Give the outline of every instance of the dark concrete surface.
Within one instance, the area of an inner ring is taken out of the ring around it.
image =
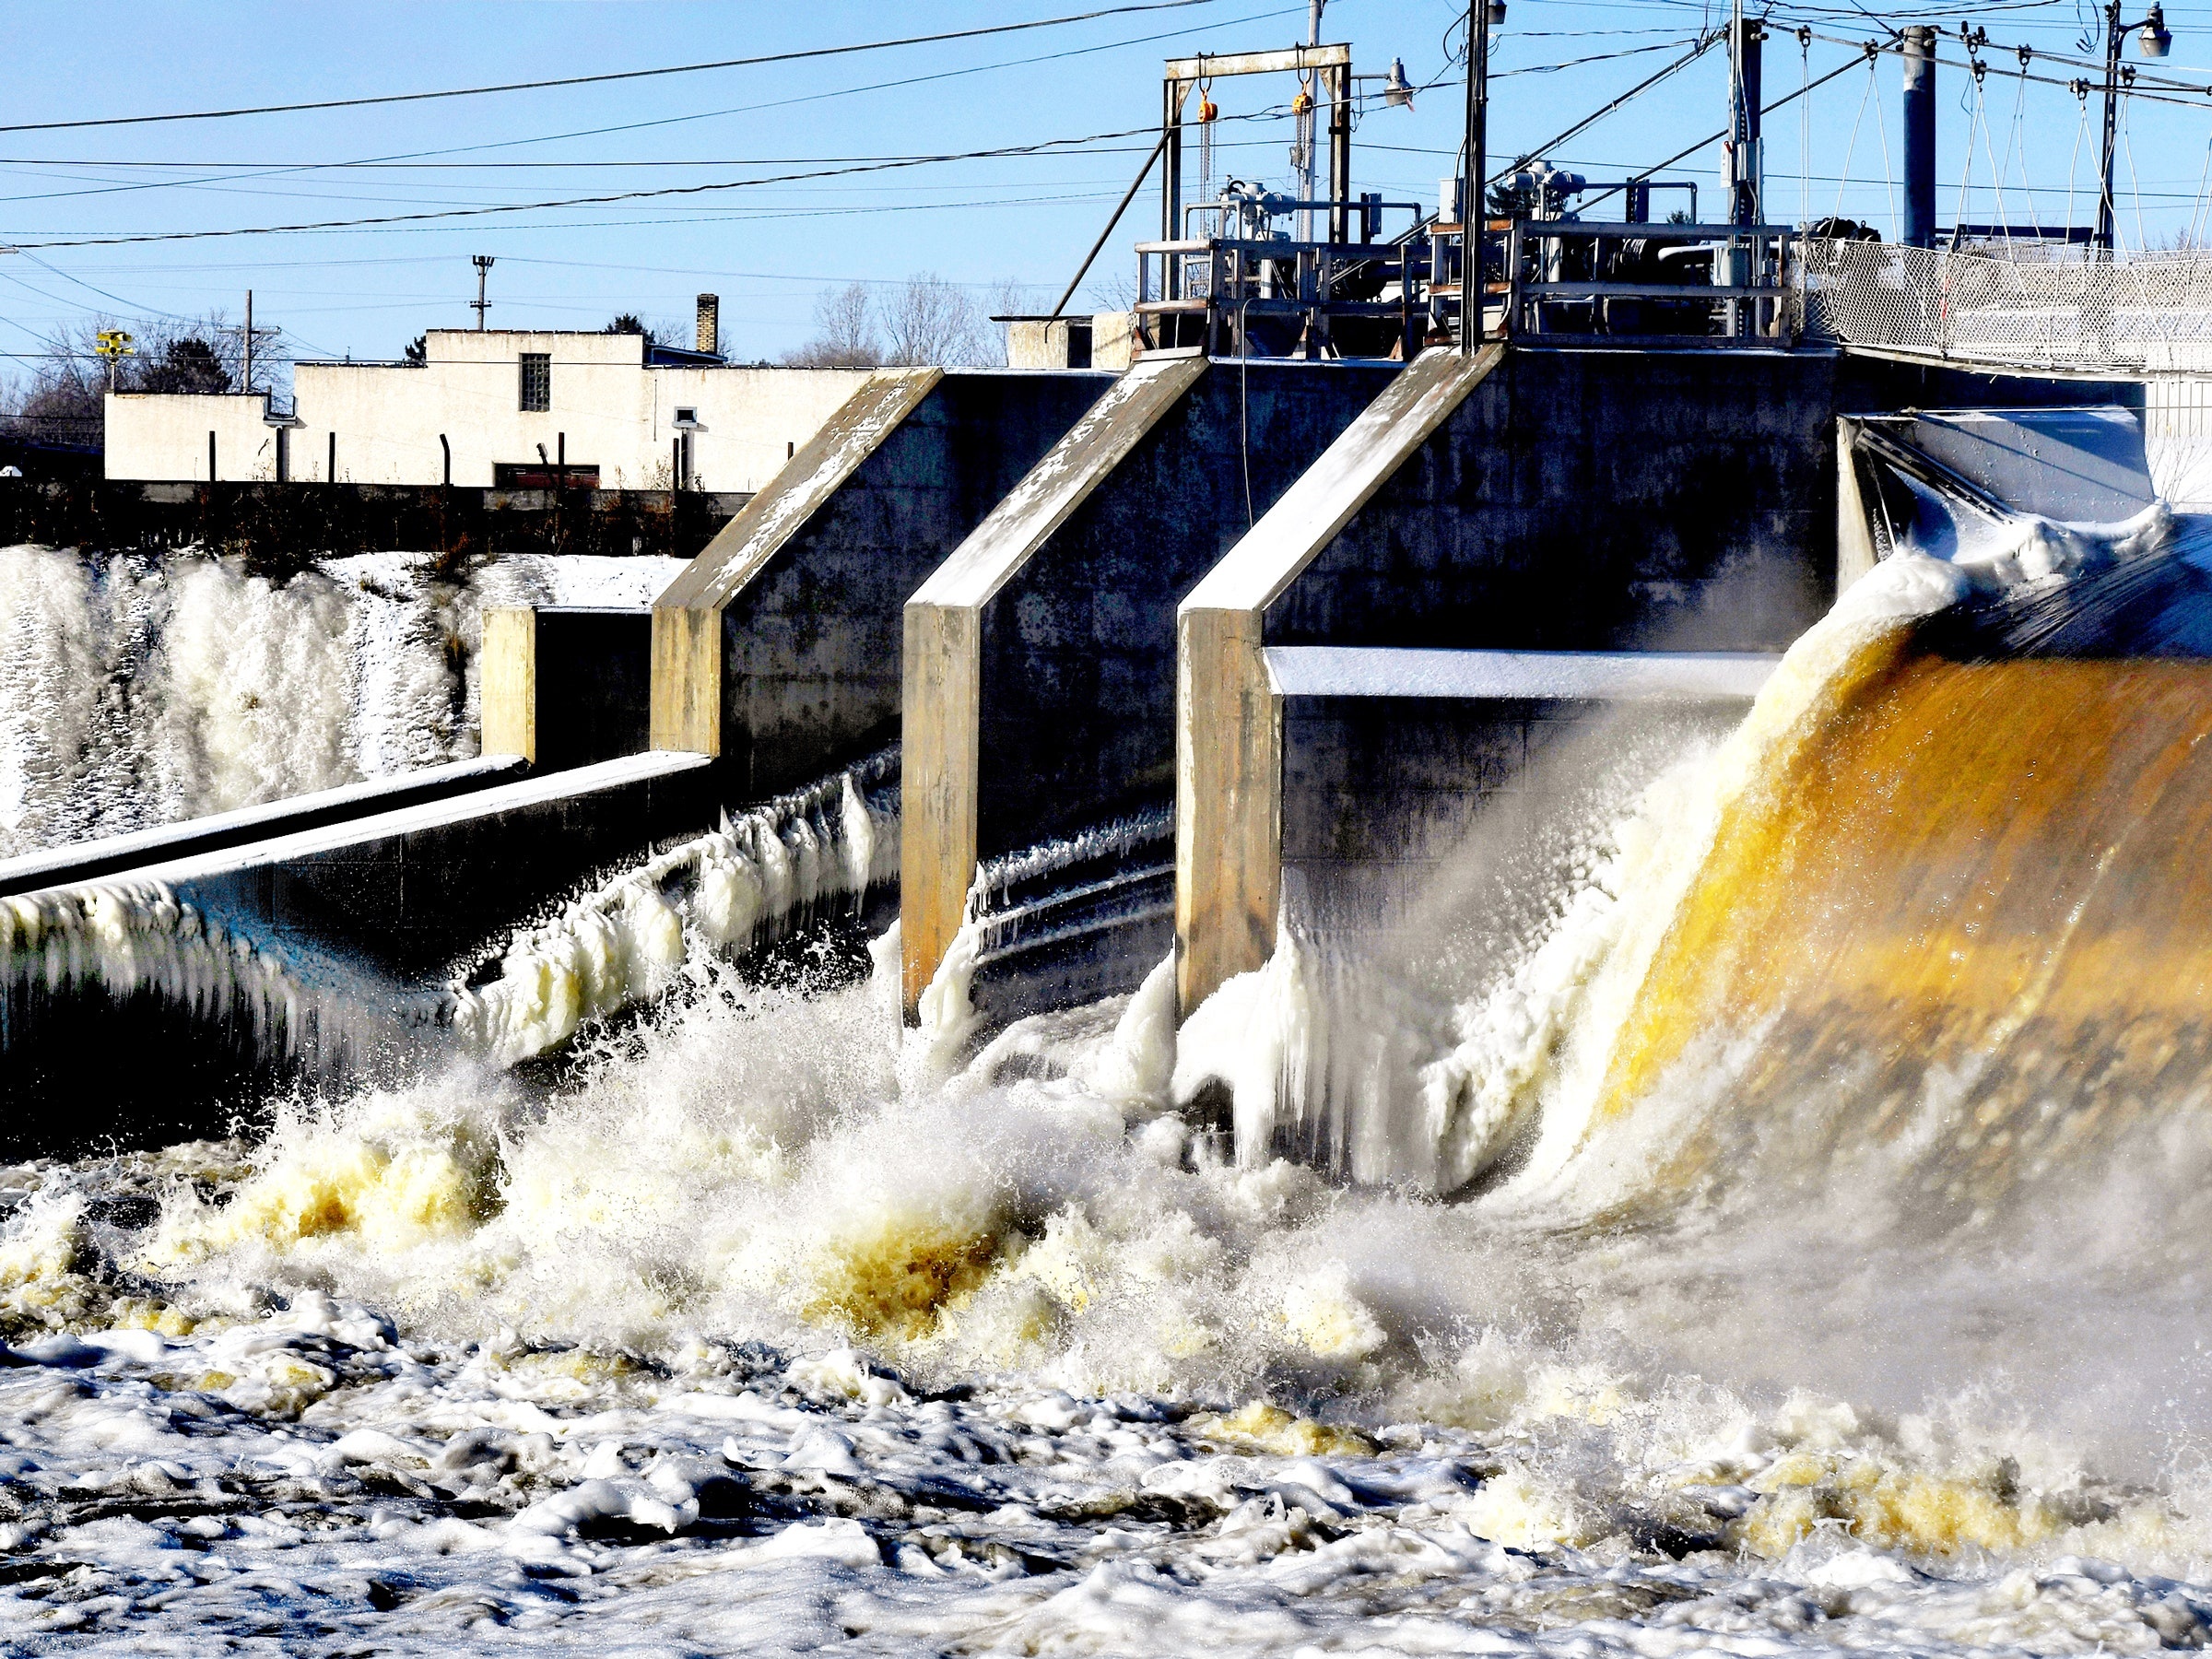
[[[903,606],[907,599],[1113,382],[1111,373],[1087,371],[948,372],[729,603],[723,614],[723,750],[720,770],[731,801],[760,800],[810,782],[841,762],[898,740]]]
[[[2139,382],[1991,372],[1831,352],[1647,352],[1613,348],[1516,348],[1265,613],[1267,643],[1636,651],[1783,650],[1828,610],[1835,596],[1837,415],[1916,407],[2143,406]],[[1604,704],[1319,698],[1285,700],[1281,856],[1324,922],[1356,927],[1406,914],[1481,821],[1506,808],[1535,819],[1567,807],[1539,762],[1575,732],[1662,718]],[[1743,705],[1715,704],[1704,717],[1672,716],[1687,742],[1732,722]]]
[[[536,765],[539,771],[565,769],[643,752],[648,747],[652,616],[650,608],[540,606],[535,609]]]
[[[310,956],[335,957],[401,985],[438,983],[496,951],[512,932],[546,916],[579,888],[658,847],[711,830],[719,814],[705,766],[653,775],[546,774],[455,804],[453,810],[363,822],[336,845],[241,859],[238,869],[175,879],[177,891],[249,937],[270,938]]]
[[[1817,353],[1513,350],[1266,612],[1266,642],[1580,650],[1753,650],[1784,646],[1823,612],[1833,597],[1835,358]]]
[[[308,559],[368,551],[431,551],[463,561],[506,552],[536,552],[692,557],[744,504],[748,495],[696,491],[510,490],[426,486],[242,482],[206,484],[113,481],[89,477],[0,479],[0,545],[32,542],[117,551],[150,551],[194,547],[241,555],[274,571],[290,571]]]
[[[1173,794],[1176,604],[1389,382],[1395,366],[1218,360],[987,605],[983,618],[978,855],[985,858]]]

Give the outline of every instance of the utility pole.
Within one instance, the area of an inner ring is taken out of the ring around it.
[[[2120,0],[2111,0],[2105,8],[2106,38],[2100,178],[2100,186],[2093,245],[2108,262],[2112,253],[2114,241],[2114,169],[2118,83],[2123,33]]]
[[[2124,38],[2128,31],[2139,29],[2138,49],[2142,55],[2155,59],[2166,57],[2172,39],[2164,23],[2161,4],[2151,4],[2145,18],[2136,24],[2122,23],[2122,0],[2109,0],[2103,10],[2106,27],[2102,135],[2100,156],[2100,189],[2093,246],[2103,261],[2110,262],[2114,245],[2114,172],[2117,102],[2123,78],[2131,85],[2135,76],[2132,65],[2123,71],[2120,61]]]
[[[1489,26],[1505,18],[1505,0],[1472,0],[1468,9],[1468,69],[1466,87],[1465,153],[1466,169],[1462,189],[1461,351],[1470,355],[1484,331],[1486,317],[1484,241],[1488,210],[1484,196],[1487,160],[1488,49]]]
[[[1761,125],[1763,21],[1743,17],[1742,0],[1736,0],[1732,28],[1732,91],[1730,161],[1731,222],[1741,226],[1762,223],[1762,135]]]
[[[1742,0],[1734,0],[1730,27],[1730,84],[1729,114],[1725,149],[1729,223],[1740,228],[1761,224],[1761,125],[1763,21],[1745,17]],[[1714,284],[1741,288],[1754,284],[1764,239],[1733,239],[1726,248],[1724,265],[1717,255],[1713,274]],[[1725,333],[1729,337],[1758,333],[1761,324],[1759,300],[1731,298],[1724,302]]]
[[[494,256],[476,255],[471,257],[477,273],[478,293],[472,304],[477,315],[477,332],[483,332],[486,327],[486,315],[488,306],[486,291],[487,276],[495,262]]]
[[[248,289],[245,293],[244,317],[242,325],[234,331],[239,335],[241,349],[241,392],[250,395],[255,389],[254,383],[257,349],[260,335],[266,334],[274,340],[282,334],[278,327],[256,328],[253,319],[253,290]],[[234,332],[224,328],[223,333]]]

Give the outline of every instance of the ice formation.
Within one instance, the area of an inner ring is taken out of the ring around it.
[[[515,935],[488,983],[454,985],[453,1024],[465,1041],[504,1065],[567,1041],[583,1022],[663,994],[688,959],[750,947],[780,936],[838,900],[857,905],[871,888],[895,880],[900,866],[895,747],[728,821],[722,830],[653,857],[563,908],[552,921]]]
[[[280,958],[224,929],[159,884],[121,882],[0,899],[0,1007],[55,988],[97,985],[120,998],[147,989],[214,1022],[243,1017],[258,1047],[274,1054],[294,1051],[312,1036],[310,1015],[330,1012]]]
[[[458,583],[433,580],[417,556],[376,553],[320,561],[282,584],[247,571],[236,560],[187,555],[111,555],[22,546],[0,548],[0,857],[260,802],[475,755],[477,615],[483,605],[651,603],[679,560],[523,555],[501,559]]]

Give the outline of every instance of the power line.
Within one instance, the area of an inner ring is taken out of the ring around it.
[[[909,159],[901,155],[839,155],[733,158],[543,160],[451,161],[382,161],[363,160],[280,163],[281,171],[437,171],[589,169],[593,170],[677,167],[686,168],[844,164]],[[172,168],[182,170],[266,167],[272,164],[259,161],[191,161],[35,159],[0,157],[0,166],[62,167]],[[1108,146],[1090,152],[1095,154],[1135,153],[1151,147],[1147,145]]]
[[[1154,133],[1149,126],[1020,145],[901,159],[891,161],[771,175],[758,178],[608,193],[599,194],[283,225],[28,241],[0,246],[0,252],[114,246],[359,229],[384,229],[438,221],[578,206],[609,206],[625,202],[696,195],[924,166],[1052,151]],[[1268,109],[1223,118],[1231,122],[1279,119],[1280,110]]]
[[[512,204],[503,204],[299,224],[26,241],[0,251],[124,245],[388,226],[439,220],[707,194],[948,162],[1036,152],[1152,131],[1144,127],[1077,138],[1039,141],[1032,145],[903,159],[900,160],[728,181]]]
[[[1034,30],[1119,16],[1218,4],[1222,0],[1138,0],[1135,3],[1046,18],[701,63],[428,91],[180,112],[0,125],[0,133],[68,130],[231,118],[394,104],[609,83],[832,57],[897,48]]]
[[[1500,179],[1520,170],[1532,160],[1574,138],[1608,115],[1696,61],[1723,37],[1717,29],[1698,37],[1685,54],[1665,65],[1653,75],[1593,112],[1581,119],[1556,136],[1521,157],[1497,175]]]
[[[2139,71],[2133,80],[2124,79],[2114,89],[2122,97],[2194,109],[2205,108],[2203,100],[2212,96],[2212,88],[2176,80]],[[1902,49],[1894,38],[1878,41],[1857,37],[1825,34],[1815,29],[1813,37],[1830,43],[1849,46],[1861,52],[1900,53]],[[2025,65],[2017,69],[1997,69],[1997,74],[2027,82],[2074,90],[2077,77],[2037,75]],[[1935,59],[1941,66],[1972,70],[1979,52],[2015,53],[2021,48],[1984,39],[1963,62],[1936,54]],[[2030,62],[2038,56],[2064,66],[2086,70],[2102,78],[2103,64],[2028,48]],[[1938,35],[1938,45],[1948,45],[1952,42]]]
[[[627,133],[777,109],[882,90],[897,89],[1012,67],[1029,66],[1186,36],[1201,28],[1235,27],[1297,12],[1300,8],[1291,6],[1213,22],[1020,58],[971,65],[724,109],[440,149],[323,163],[207,163],[204,166],[246,166],[257,171],[214,179],[109,182],[107,189],[42,194],[4,200],[62,199],[76,196],[136,193],[309,171],[410,164],[433,165],[425,159]],[[454,166],[558,166],[563,163],[446,163]],[[1213,3],[1209,0],[1186,0],[1188,4]]]
[[[1761,115],[1771,113],[1834,79],[1861,66],[1862,59],[1854,59],[1762,107]],[[1727,135],[1724,128],[1679,151],[1675,155],[1633,175],[1631,182],[1646,180],[1708,146],[1717,143]],[[1585,209],[1617,194],[1618,186],[1592,196],[1581,205]],[[1862,43],[1862,53],[1871,53],[1872,47]]]

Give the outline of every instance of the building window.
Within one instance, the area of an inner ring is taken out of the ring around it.
[[[550,409],[550,372],[551,359],[549,354],[525,353],[520,356],[520,409],[524,412],[545,412]]]

